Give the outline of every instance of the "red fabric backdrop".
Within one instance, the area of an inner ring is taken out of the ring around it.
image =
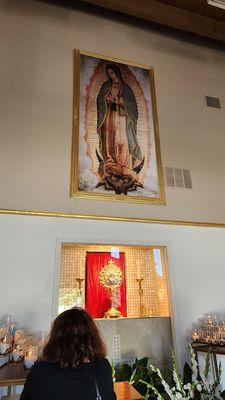
[[[126,296],[126,282],[125,277],[124,258],[124,253],[118,253],[118,257],[112,257],[111,253],[107,252],[88,252],[86,255],[86,301],[86,309],[92,317],[96,318],[100,318],[104,317],[104,313],[109,309],[111,304],[110,299],[110,291],[102,286],[99,281],[99,273],[100,269],[106,265],[111,258],[115,263],[123,272],[123,281],[121,285],[117,290],[116,297],[116,301],[117,309],[121,312],[124,317],[127,315]]]

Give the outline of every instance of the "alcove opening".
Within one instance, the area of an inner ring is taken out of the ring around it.
[[[170,308],[168,284],[166,254],[166,250],[165,246],[145,246],[93,244],[61,243],[61,260],[59,294],[58,309],[58,313],[75,306],[80,306],[86,309],[93,317],[98,319],[105,318],[108,311],[112,305],[111,303],[110,288],[104,286],[100,280],[101,270],[110,265],[121,270],[121,275],[118,269],[117,271],[121,276],[121,282],[113,291],[114,307],[120,314],[111,316],[111,318],[140,318],[163,317],[170,317]]]

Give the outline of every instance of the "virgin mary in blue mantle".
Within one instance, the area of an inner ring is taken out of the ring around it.
[[[120,181],[120,186],[132,181],[133,183],[128,190],[136,190],[136,186],[142,186],[138,180],[137,171],[137,167],[143,160],[141,149],[137,141],[137,130],[138,112],[137,103],[133,92],[129,85],[124,82],[119,68],[114,64],[107,64],[106,69],[108,80],[102,84],[97,99],[97,128],[99,136],[99,151],[97,155],[100,162],[99,169],[99,174],[101,178],[99,185],[104,184],[107,189],[115,190],[118,193],[128,194],[126,188],[118,191],[110,185],[111,179],[115,182]]]

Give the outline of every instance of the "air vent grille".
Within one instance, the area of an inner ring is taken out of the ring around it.
[[[221,108],[220,99],[218,98],[207,96],[205,98],[206,101],[206,105],[209,107],[219,108],[219,109]]]
[[[117,364],[121,362],[121,343],[120,336],[119,334],[115,334],[113,337],[113,360],[115,364]]]
[[[184,169],[173,167],[165,167],[165,175],[167,187],[172,187],[188,189],[192,189],[193,187],[192,182],[191,173],[189,169]]]

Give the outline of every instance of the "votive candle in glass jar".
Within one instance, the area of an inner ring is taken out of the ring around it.
[[[11,361],[14,362],[18,362],[21,358],[22,354],[23,354],[19,346],[20,345],[16,345],[13,350],[11,354],[10,355]]]
[[[38,347],[36,346],[32,346],[30,347],[29,347],[24,358],[24,365],[26,369],[30,369],[34,364],[37,361],[38,357]]]
[[[5,336],[3,340],[0,343],[0,354],[3,355],[8,351],[11,345],[6,336]]]

